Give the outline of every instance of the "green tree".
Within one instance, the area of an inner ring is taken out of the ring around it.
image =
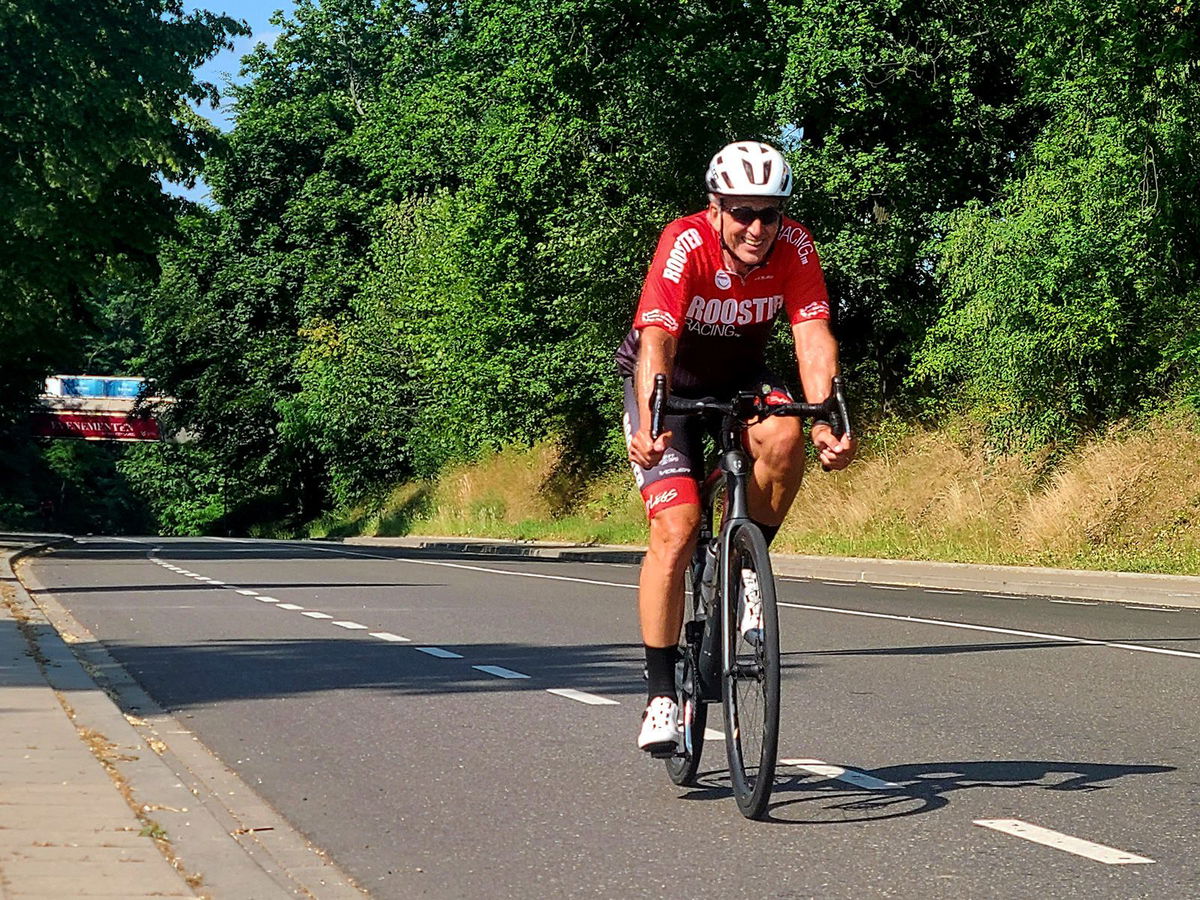
[[[246,28],[232,19],[201,11],[186,13],[178,0],[6,0],[0,3],[0,91],[7,100],[0,112],[0,292],[5,324],[0,331],[0,418],[24,409],[49,366],[77,360],[78,335],[96,321],[90,291],[115,259],[152,263],[159,237],[170,230],[178,203],[162,192],[161,178],[189,183],[213,139],[184,104],[216,99],[214,87],[193,80],[192,70]]]
[[[902,399],[912,354],[937,316],[941,301],[933,270],[943,214],[966,203],[991,197],[1012,173],[1014,154],[1028,144],[1038,119],[1022,102],[1022,86],[1014,72],[1020,10],[1001,3],[968,4],[909,0],[804,0],[775,4],[779,30],[788,37],[788,56],[783,84],[773,103],[777,120],[803,129],[798,151],[793,154],[798,188],[793,213],[813,229],[832,291],[839,304],[839,333],[857,392],[877,407]]]
[[[1018,160],[1019,170],[993,203],[973,203],[945,217],[947,232],[938,249],[946,303],[919,356],[918,373],[989,423],[995,437],[1003,442],[1071,437],[1175,391],[1195,395],[1200,381],[1200,294],[1195,287],[1199,244],[1194,223],[1200,150],[1194,127],[1200,103],[1198,22],[1194,4],[1147,5],[1116,0],[1100,3],[1058,0],[1025,10],[1019,71],[1027,85],[1027,102],[1046,112],[1046,125]]]

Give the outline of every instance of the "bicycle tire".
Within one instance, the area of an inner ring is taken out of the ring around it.
[[[703,748],[707,717],[707,705],[700,700],[696,669],[696,654],[699,648],[689,645],[685,637],[681,636],[679,648],[681,658],[676,667],[676,686],[684,735],[684,745],[680,754],[665,760],[668,776],[673,783],[679,786],[690,786],[694,784]],[[698,582],[697,574],[700,563],[692,562],[685,577],[686,614],[685,623],[694,620],[696,615]]]
[[[733,665],[723,673],[722,684],[726,747],[734,796],[740,811],[748,818],[757,819],[765,813],[773,787],[778,743],[780,696],[780,667],[778,617],[775,587],[765,540],[757,526],[743,522],[734,526],[729,545],[728,581],[724,584],[723,602],[729,604],[731,628],[725,638]],[[743,592],[742,569],[752,569],[757,577],[763,610],[761,639],[754,644],[745,641],[740,632],[741,603]]]

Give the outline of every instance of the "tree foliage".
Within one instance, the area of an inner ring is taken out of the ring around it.
[[[918,357],[917,373],[989,420],[994,433],[1008,440],[1062,438],[1093,427],[1176,390],[1195,395],[1197,372],[1196,208],[1200,149],[1194,126],[1200,107],[1198,18],[1192,5],[1060,0],[1025,11],[1020,69],[1026,88],[1025,102],[1046,117],[1046,124],[1017,158],[1018,169],[992,202],[975,201],[944,216],[947,230],[936,251],[945,304]]]
[[[5,0],[0,3],[0,89],[6,101],[0,111],[0,293],[5,313],[0,338],[0,418],[24,408],[49,365],[78,361],[79,338],[98,318],[91,291],[113,265],[153,263],[159,237],[170,230],[179,204],[162,192],[161,179],[189,182],[213,140],[185,104],[216,99],[213,86],[194,81],[192,70],[245,28],[232,19],[202,11],[185,13],[180,0]]]
[[[77,238],[76,289],[28,280],[27,297],[53,296],[52,318],[81,296],[101,297],[110,331],[85,346],[96,358],[125,360],[178,398],[167,425],[196,437],[186,448],[137,448],[120,465],[148,487],[161,527],[174,531],[296,529],[319,512],[502,444],[559,435],[583,468],[620,459],[619,389],[610,357],[628,323],[658,229],[703,202],[701,174],[711,153],[731,138],[760,137],[782,144],[796,168],[798,192],[790,211],[814,231],[837,303],[844,362],[872,408],[960,409],[983,420],[999,443],[1072,437],[1163,397],[1200,401],[1200,291],[1197,285],[1197,18],[1194,0],[1148,4],[1122,0],[1062,0],[965,6],[940,0],[689,0],[673,4],[610,0],[434,0],[300,0],[274,20],[280,37],[244,58],[234,129],[205,163],[216,209],[187,212],[158,258],[161,274],[147,288],[110,262],[151,252],[155,244],[120,223]],[[209,139],[199,131],[159,132],[132,118],[110,157],[186,174]],[[158,5],[184,60],[203,55],[229,22]],[[25,206],[36,211],[55,185],[46,166],[28,177]],[[130,209],[166,210],[159,200],[122,187]],[[176,81],[177,97],[203,91]],[[115,193],[80,194],[113,205]],[[36,258],[10,241],[3,252]],[[150,236],[163,231],[131,213]]]

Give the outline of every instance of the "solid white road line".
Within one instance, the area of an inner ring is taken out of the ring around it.
[[[288,603],[278,603],[275,608],[287,610],[301,610],[305,608],[299,605]]]
[[[618,701],[612,700],[607,698],[573,689],[547,689],[548,693],[591,705],[620,705]]]
[[[531,676],[502,667],[489,665],[473,665],[472,668],[493,676],[506,679],[526,679]]]
[[[438,658],[449,659],[462,659],[462,655],[436,647],[416,647],[412,649]]]
[[[817,775],[846,782],[855,786],[873,790],[892,790],[904,787],[899,784],[876,778],[860,771],[846,768],[815,759],[788,759],[779,759],[781,765],[796,767]]]
[[[315,619],[332,619],[332,616],[322,612],[310,611],[302,612],[303,616]]]
[[[446,567],[514,577],[523,577],[634,589],[638,588],[637,584],[620,583],[538,573],[517,572],[486,567],[412,558],[400,558],[338,548],[313,546],[311,549],[338,554],[355,556],[372,559],[411,564]]]
[[[1062,635],[1058,635],[908,616],[903,616],[779,601],[778,606],[784,607],[874,618],[974,631],[1038,638],[1058,642],[1097,646],[1185,658],[1200,659],[1200,653],[1124,643],[1095,640]],[[616,587],[634,590],[638,588],[637,584],[606,582],[560,576],[502,570],[479,566],[387,556],[349,550],[342,548],[313,546],[311,549],[332,553],[402,563],[441,566],[508,576],[536,578]],[[878,589],[905,591],[910,588],[898,586],[863,584]]]
[[[1075,837],[1015,819],[974,819],[974,824],[1103,863],[1113,865],[1155,863],[1153,859]]]
[[[973,631],[1036,638],[1060,643],[1098,646],[1171,656],[1200,659],[1200,653],[1147,646],[1004,628],[952,622],[927,618],[878,613],[779,601],[777,606],[799,609],[881,619]]]
[[[335,621],[331,623],[336,626],[351,630],[366,630],[367,626],[351,621]]]
[[[390,642],[410,642],[409,638],[401,636],[388,632],[371,632],[369,635],[378,639]]]

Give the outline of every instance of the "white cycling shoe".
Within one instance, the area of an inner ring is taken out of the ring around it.
[[[763,636],[762,623],[762,602],[757,573],[749,569],[743,569],[741,573],[743,590],[742,595],[742,613],[740,621],[740,632],[743,638],[747,643],[756,644],[760,642]]]
[[[653,699],[647,705],[638,739],[638,748],[651,752],[672,750],[679,746],[683,736],[680,724],[679,706],[673,698],[660,696]]]

